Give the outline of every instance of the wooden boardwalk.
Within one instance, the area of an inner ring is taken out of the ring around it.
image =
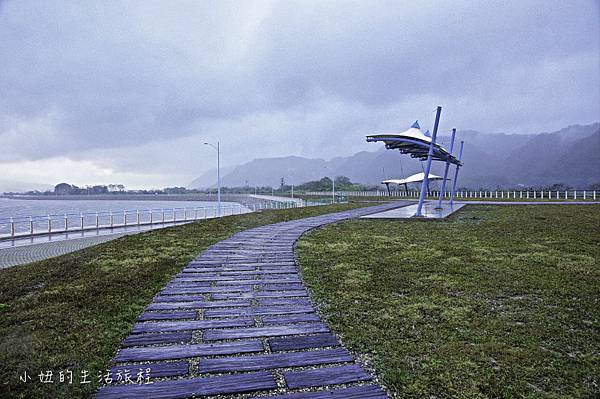
[[[100,387],[97,398],[178,398],[215,396],[226,398],[264,397],[282,399],[373,399],[387,398],[386,394],[354,359],[316,314],[298,272],[293,248],[296,241],[306,231],[322,225],[402,206],[402,202],[387,204],[259,227],[241,232],[212,246],[187,265],[149,304],[114,359],[116,365],[111,371],[113,382],[128,373],[133,381],[140,372],[150,383],[113,384]]]

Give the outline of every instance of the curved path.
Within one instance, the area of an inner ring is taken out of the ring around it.
[[[98,389],[97,398],[178,398],[214,396],[229,398],[265,397],[283,399],[350,399],[354,398],[373,399],[387,398],[386,394],[354,359],[316,314],[298,273],[293,246],[301,235],[312,228],[401,206],[408,203],[396,202],[388,204],[263,226],[238,233],[212,246],[187,265],[154,299],[141,316],[114,359],[117,365],[110,371],[114,383]],[[118,380],[122,381],[128,377],[134,382],[142,381],[151,383],[113,384]]]

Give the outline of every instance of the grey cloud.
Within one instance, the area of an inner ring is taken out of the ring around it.
[[[196,146],[210,138],[229,142],[229,165],[259,156],[296,154],[326,157],[363,148],[363,135],[372,131],[402,128],[412,118],[434,119],[430,113],[437,104],[445,105],[444,125],[492,131],[532,132],[557,129],[571,123],[588,123],[600,119],[599,6],[594,1],[432,2],[362,1],[318,2],[311,1],[237,2],[114,2],[106,3],[7,1],[0,8],[0,134],[0,162],[65,155],[75,159],[90,157],[99,163],[130,170],[155,172],[162,167],[170,173],[193,174],[212,165],[210,157],[198,156]],[[181,151],[181,155],[155,159],[134,148],[162,148]]]
[[[274,85],[272,92],[282,102],[281,96],[301,99],[315,87],[353,101],[362,101],[369,104],[391,103],[412,94],[461,94],[467,91],[472,95],[491,95],[507,81],[498,82],[498,73],[526,67],[529,74],[534,74],[542,62],[557,61],[579,54],[593,54],[598,69],[598,41],[598,11],[592,4],[588,13],[583,13],[584,2],[530,2],[439,2],[425,6],[420,2],[400,5],[396,2],[370,2],[367,8],[364,3],[345,3],[341,5],[323,1],[320,6],[288,7],[282,2],[272,14],[262,35],[270,45],[261,59],[264,69],[275,73],[262,75],[266,87]],[[268,37],[278,37],[277,41],[268,41]]]

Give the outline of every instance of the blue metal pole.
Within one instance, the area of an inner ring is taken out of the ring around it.
[[[430,145],[428,154],[426,167],[424,173],[424,179],[423,183],[421,187],[421,191],[416,213],[415,216],[420,218],[422,215],[422,208],[425,198],[426,190],[428,186],[429,182],[429,177],[431,166],[433,151],[435,144],[441,112],[442,107],[438,106],[437,108],[434,126]]]
[[[221,142],[217,141],[217,156],[218,166],[217,170],[218,178],[218,215],[221,216],[221,191],[220,170],[220,143]]]
[[[438,205],[437,203],[436,209],[442,209],[442,204],[443,196],[445,193],[447,177],[449,169],[450,163],[449,161],[446,161],[445,169],[442,184],[441,190],[439,194]],[[450,147],[449,151],[451,155],[453,151],[453,149],[456,131],[455,127],[454,129],[453,127],[452,131]]]
[[[456,168],[452,187],[451,195],[449,203],[450,206],[454,205],[453,204],[456,189],[457,179],[458,175],[460,166],[456,164]],[[460,161],[461,161],[464,143],[464,141],[461,141],[459,150],[458,159]]]

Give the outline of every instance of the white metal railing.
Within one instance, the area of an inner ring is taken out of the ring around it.
[[[520,190],[495,190],[491,191],[485,190],[461,190],[455,192],[455,198],[500,199],[534,199],[557,200],[596,200],[599,193],[595,190],[530,190],[526,191]],[[388,192],[384,190],[378,190],[376,191],[336,191],[336,195],[351,197],[370,197],[368,196],[381,197],[418,198],[421,192],[417,190],[400,190]],[[327,192],[307,192],[303,195],[312,196],[332,196],[331,191]],[[434,190],[430,192],[429,197],[438,198],[440,192]],[[443,198],[450,198],[450,191],[445,191]]]
[[[118,211],[77,213],[53,214],[38,216],[17,216],[6,218],[0,218],[0,239],[7,239],[59,233],[66,233],[105,229],[111,229],[159,224],[169,224],[184,223],[199,220],[219,217],[217,205],[208,207],[193,207],[171,208],[122,210]],[[239,214],[255,212],[267,209],[285,209],[328,204],[332,201],[306,201],[298,202],[267,201],[246,205],[221,205],[221,217]]]

